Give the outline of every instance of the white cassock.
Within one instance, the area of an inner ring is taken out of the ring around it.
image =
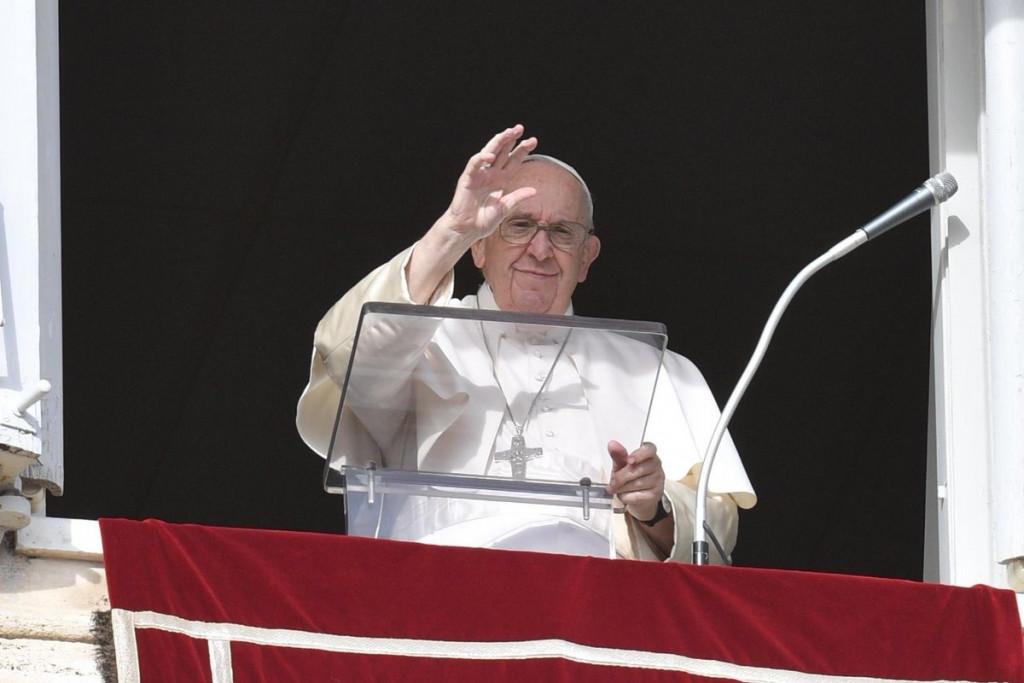
[[[542,448],[543,454],[527,464],[529,479],[608,482],[612,466],[606,443],[613,438],[632,450],[643,440],[656,444],[666,475],[665,498],[675,521],[675,544],[668,558],[657,552],[629,516],[595,516],[585,523],[577,513],[546,506],[420,499],[393,513],[390,537],[458,545],[540,549],[577,554],[607,555],[610,532],[619,555],[647,559],[689,559],[696,483],[703,453],[719,415],[714,398],[696,367],[682,356],[666,351],[659,373],[655,349],[615,335],[568,335],[564,329],[550,328],[544,333],[481,325],[475,321],[447,320],[419,335],[384,325],[360,337],[360,361],[366,344],[388,350],[388,369],[398,384],[373,383],[374,396],[351,396],[354,405],[390,407],[343,415],[344,458],[351,465],[373,460],[388,467],[510,477],[510,464],[500,458],[520,425],[528,446]],[[411,247],[366,277],[326,314],[316,331],[310,381],[298,404],[297,426],[307,444],[323,456],[327,451],[361,306],[368,301],[412,303],[403,273]],[[729,435],[719,448],[710,484],[708,521],[728,551],[735,545],[738,507],[750,508],[757,500]],[[497,310],[487,285],[475,296],[452,300],[453,277],[449,274],[431,304]],[[414,425],[394,420],[396,401],[413,405]],[[643,430],[654,377],[659,376],[645,434]],[[364,438],[350,438],[359,429]]]

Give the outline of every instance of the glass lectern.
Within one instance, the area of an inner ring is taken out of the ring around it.
[[[605,488],[613,467],[606,445],[613,438],[631,450],[642,443],[667,341],[662,324],[569,316],[533,315],[474,309],[371,303],[364,305],[352,346],[324,471],[324,490],[344,495],[348,534],[443,544],[613,556],[611,531],[618,504]]]

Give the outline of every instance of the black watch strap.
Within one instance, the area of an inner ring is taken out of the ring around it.
[[[669,516],[669,513],[664,504],[663,499],[659,499],[657,509],[653,517],[648,520],[636,520],[645,526],[652,527],[665,518]]]

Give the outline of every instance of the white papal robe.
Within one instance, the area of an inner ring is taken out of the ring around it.
[[[388,350],[389,373],[403,381],[402,387],[375,387],[389,399],[414,402],[417,423],[412,429],[369,414],[342,416],[364,428],[367,439],[348,444],[353,450],[345,456],[350,464],[389,457],[384,466],[508,476],[508,464],[494,457],[514,433],[505,402],[521,424],[534,394],[529,384],[551,371],[550,385],[530,412],[525,434],[528,444],[543,446],[545,455],[529,463],[529,478],[607,481],[612,468],[605,444],[615,438],[632,450],[642,437],[656,445],[666,473],[665,500],[675,519],[675,543],[667,559],[657,551],[629,516],[615,515],[612,522],[616,550],[624,558],[688,560],[696,487],[703,451],[720,412],[697,367],[681,356],[667,351],[660,374],[644,356],[654,350],[627,341],[583,336],[568,340],[557,364],[564,334],[498,334],[468,321],[449,320],[421,335],[385,327],[359,340]],[[412,247],[368,275],[327,312],[316,330],[309,383],[298,404],[297,426],[305,442],[319,454],[326,455],[362,304],[368,301],[412,303],[404,273]],[[586,536],[570,522],[526,509],[456,528],[459,516],[480,520],[481,510],[435,508],[404,512],[397,537],[440,542],[513,547],[526,542],[534,543],[541,528],[555,550],[564,543],[588,544]],[[722,441],[711,479],[707,519],[728,551],[735,545],[739,507],[751,508],[757,500],[729,434]],[[476,296],[453,299],[453,276],[449,273],[431,301],[432,305],[497,309],[486,284]],[[655,373],[659,375],[645,435],[636,431],[636,424],[643,425]],[[364,406],[386,400],[381,397],[364,397]],[[599,535],[605,531],[591,525],[590,531]]]

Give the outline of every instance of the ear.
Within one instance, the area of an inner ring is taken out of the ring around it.
[[[600,239],[595,235],[591,235],[584,243],[581,255],[581,265],[578,276],[577,282],[580,283],[584,282],[588,274],[590,265],[596,260],[600,252],[601,246]]]
[[[473,262],[477,269],[483,269],[485,262],[485,250],[484,239],[479,239],[471,245],[471,250]]]

